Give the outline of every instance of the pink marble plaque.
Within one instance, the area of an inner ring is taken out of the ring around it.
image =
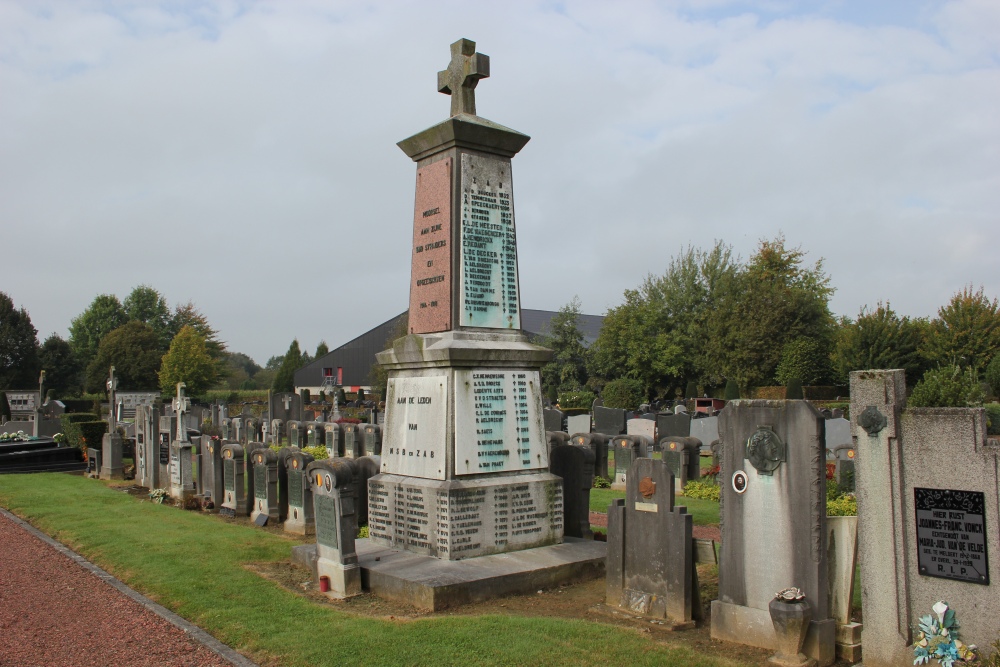
[[[414,221],[409,314],[410,333],[425,333],[446,331],[452,329],[451,314],[451,196],[453,159],[449,157],[419,168],[417,174]]]

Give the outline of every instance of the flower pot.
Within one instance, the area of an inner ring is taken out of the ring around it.
[[[773,599],[769,605],[769,611],[776,638],[776,654],[769,659],[769,664],[778,665],[782,667],[805,667],[816,663],[800,652],[812,617],[812,608],[806,600],[788,602],[778,599]]]

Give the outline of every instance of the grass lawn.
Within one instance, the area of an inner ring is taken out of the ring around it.
[[[246,570],[246,563],[288,561],[291,546],[301,541],[223,520],[216,516],[143,502],[101,482],[67,474],[3,475],[0,503],[133,587],[264,665],[333,665],[357,663],[376,665],[675,665],[711,667],[746,663],[701,655],[687,648],[658,644],[631,630],[582,620],[510,615],[438,616],[420,620],[396,621],[344,613],[334,606],[314,603]]]
[[[693,515],[693,523],[697,525],[719,525],[719,503],[714,501],[677,496],[674,504],[687,506],[689,514]],[[625,497],[625,492],[608,489],[594,489],[590,491],[590,511],[606,513],[611,500]]]

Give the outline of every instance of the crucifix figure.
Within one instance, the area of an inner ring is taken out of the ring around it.
[[[490,63],[489,56],[475,52],[475,42],[467,39],[460,39],[451,45],[452,58],[448,68],[438,73],[438,86],[439,92],[451,95],[451,116],[462,114],[476,115],[475,90],[479,80],[490,76]]]
[[[115,375],[115,367],[111,365],[108,379],[106,385],[108,391],[109,403],[109,433],[114,433],[117,424],[116,417],[116,392],[118,381]]]
[[[176,439],[180,442],[187,442],[187,430],[184,421],[184,416],[190,406],[190,399],[184,395],[184,390],[187,385],[183,382],[177,382],[177,395],[172,402],[172,406],[175,412],[177,420],[177,434]]]

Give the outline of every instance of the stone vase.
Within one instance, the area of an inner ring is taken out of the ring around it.
[[[775,632],[776,648],[776,654],[768,659],[768,664],[784,667],[804,667],[815,665],[815,661],[801,653],[801,649],[812,618],[812,609],[807,601],[788,602],[774,598],[769,604],[769,612]]]

